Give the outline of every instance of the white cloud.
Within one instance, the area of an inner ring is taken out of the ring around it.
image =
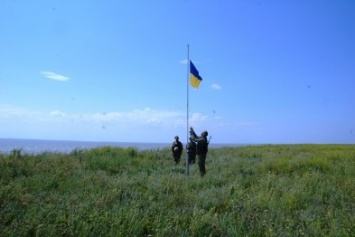
[[[50,115],[56,117],[62,117],[66,115],[65,113],[58,110],[55,110],[51,112]]]
[[[72,122],[103,123],[114,123],[123,125],[155,125],[178,126],[184,126],[186,123],[186,113],[179,111],[155,110],[150,108],[140,109],[136,109],[131,111],[119,112],[93,113],[82,114],[68,113],[58,110],[54,110],[48,113],[48,112],[33,111],[22,108],[15,107],[7,105],[0,105],[0,120],[11,119],[18,121],[37,121],[56,122],[60,121],[65,122],[69,121]],[[188,120],[192,123],[198,123],[209,120],[209,117],[201,113],[193,113]]]
[[[145,122],[152,124],[161,124],[162,122],[163,121],[158,118],[151,118],[149,119]]]
[[[13,120],[13,118],[25,118],[25,120],[31,118],[35,117],[39,115],[39,113],[21,108],[15,107],[8,105],[0,105],[0,120],[7,120],[5,119]]]
[[[2,136],[9,137],[15,136],[21,138],[27,137],[48,139],[49,138],[58,139],[81,140],[111,140],[134,141],[165,141],[171,139],[174,134],[184,133],[186,126],[186,114],[184,111],[164,110],[158,110],[150,108],[138,109],[127,111],[119,111],[95,113],[68,113],[62,110],[42,111],[37,111],[26,108],[22,108],[0,104],[0,132]],[[195,113],[190,116],[189,122],[198,130],[212,127],[207,124],[212,119],[207,116],[200,113]]]
[[[206,121],[208,120],[208,116],[204,115],[201,113],[194,113],[189,119],[189,121],[192,125],[201,123],[202,122]]]
[[[219,84],[215,83],[213,83],[210,87],[213,89],[217,90],[221,90],[222,88]]]
[[[77,115],[73,115],[73,120],[82,120],[96,122],[116,123],[135,124],[160,124],[175,123],[175,124],[183,118],[184,118],[184,113],[174,111],[154,110],[150,108],[143,109],[136,109],[131,111],[123,112],[116,112],[98,113]]]
[[[61,75],[57,74],[53,72],[46,71],[42,71],[41,74],[45,77],[49,79],[60,81],[66,81],[70,79],[71,78]]]
[[[186,59],[184,59],[179,62],[182,64],[187,65],[188,64],[188,60]],[[194,60],[193,63],[194,61],[194,65],[198,64],[198,61]]]
[[[185,64],[186,66],[187,62],[187,59],[184,59],[180,61],[181,64]]]

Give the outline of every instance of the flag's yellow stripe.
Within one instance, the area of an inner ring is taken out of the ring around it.
[[[202,80],[201,80],[196,77],[191,73],[190,74],[190,85],[197,89]]]

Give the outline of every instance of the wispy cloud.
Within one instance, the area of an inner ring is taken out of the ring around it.
[[[33,116],[34,116],[38,113],[33,112],[20,108],[15,107],[8,105],[0,105],[0,120],[3,119],[8,119],[12,120],[15,117],[23,118],[23,117],[27,118]]]
[[[192,124],[197,124],[208,120],[208,116],[201,113],[193,113],[190,118],[191,125]]]
[[[150,108],[143,109],[136,109],[131,111],[121,112],[93,113],[95,114],[83,114],[77,117],[78,119],[82,119],[86,121],[99,122],[106,122],[115,123],[115,122],[123,124],[136,124],[134,125],[143,124],[151,124],[151,125],[164,123],[167,124],[175,123],[175,124],[179,121],[184,119],[184,113],[176,111],[168,111],[154,110]]]
[[[40,111],[34,111],[23,108],[14,107],[9,105],[0,105],[0,120],[7,119],[32,120],[41,121],[56,121],[86,122],[105,122],[122,124],[126,125],[128,124],[135,125],[139,124],[143,125],[146,124],[155,125],[164,124],[168,126],[174,125],[175,126],[184,126],[186,122],[186,114],[185,112],[170,110],[157,110],[149,108],[140,109],[136,109],[129,111],[119,111],[100,113],[85,113],[81,114],[73,113],[67,113],[60,110],[53,110],[48,112]],[[190,117],[191,123],[200,123],[209,120],[208,116],[201,113],[193,113]]]
[[[219,84],[215,83],[213,83],[210,87],[213,89],[217,90],[221,90],[222,88]]]
[[[187,64],[187,59],[184,59],[179,62],[182,64]]]
[[[56,139],[85,139],[93,140],[97,139],[102,140],[106,139],[140,141],[149,139],[159,141],[165,140],[171,138],[172,134],[176,134],[186,129],[186,114],[184,111],[152,109],[152,108],[135,109],[127,111],[114,111],[90,113],[76,113],[68,112],[56,109],[49,111],[36,111],[25,108],[21,108],[8,105],[4,105],[0,104],[0,131],[3,136],[11,137],[14,134],[19,137],[24,137],[28,136],[37,137],[41,137],[44,132],[49,137]],[[209,117],[201,113],[193,113],[190,117],[191,125],[197,128],[198,130],[212,127],[207,124],[211,122]],[[13,131],[19,131],[17,134]],[[18,129],[19,125],[21,129]]]
[[[62,117],[67,115],[63,112],[58,110],[55,110],[51,112],[50,115],[56,117]]]
[[[42,71],[41,74],[45,77],[52,80],[62,81],[66,81],[70,79],[69,77],[65,76],[52,72],[46,71]]]

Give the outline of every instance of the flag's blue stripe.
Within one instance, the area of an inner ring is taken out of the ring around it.
[[[202,77],[200,77],[199,73],[195,66],[194,65],[190,59],[190,72],[193,76],[199,80],[200,80],[202,81]]]

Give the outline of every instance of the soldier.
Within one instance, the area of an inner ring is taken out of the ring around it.
[[[192,137],[190,137],[190,140],[186,146],[187,156],[188,154],[188,160],[189,164],[195,164],[196,152],[196,143],[194,142]]]
[[[196,148],[197,155],[199,159],[198,163],[201,176],[203,177],[206,173],[205,165],[206,157],[208,150],[209,141],[207,139],[208,133],[209,132],[205,131],[202,132],[200,137],[197,136],[192,127],[190,129],[190,134],[193,140],[193,141],[197,142],[197,150]]]
[[[174,137],[175,141],[172,143],[171,148],[172,153],[173,157],[174,160],[177,165],[180,161],[183,149],[183,145],[182,144],[179,140],[179,137],[177,136]]]

